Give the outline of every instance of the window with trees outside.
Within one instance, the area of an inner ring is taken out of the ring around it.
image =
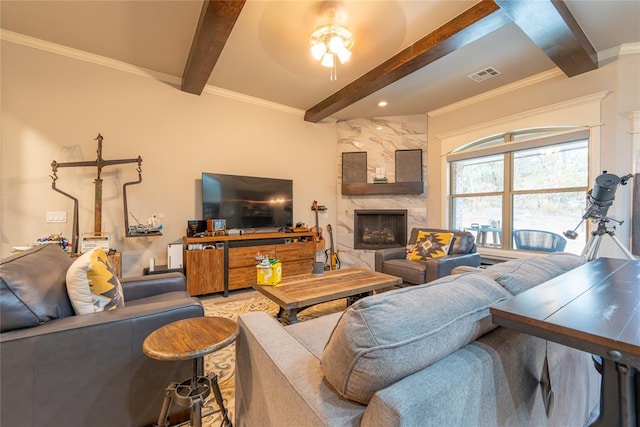
[[[589,131],[583,128],[570,130],[565,129],[524,130],[497,135],[467,144],[446,157],[450,168],[450,223],[452,228],[470,231],[475,235],[478,246],[518,250],[531,250],[543,252],[563,251],[580,254],[586,242],[586,226],[583,222],[577,231],[580,237],[573,241],[563,236],[564,231],[574,229],[579,223],[585,208],[588,187],[589,145]]]

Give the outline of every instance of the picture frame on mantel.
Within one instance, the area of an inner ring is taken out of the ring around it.
[[[342,152],[342,180],[343,184],[367,183],[367,152]]]
[[[408,182],[422,182],[423,180],[422,172],[423,166],[423,162],[422,149],[404,149],[395,151],[395,183]]]

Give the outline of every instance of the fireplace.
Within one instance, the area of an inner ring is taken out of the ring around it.
[[[405,247],[407,240],[407,210],[380,210],[366,209],[366,210],[354,210],[354,249],[372,250],[379,249],[397,247]]]

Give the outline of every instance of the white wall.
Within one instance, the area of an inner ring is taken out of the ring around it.
[[[485,95],[447,108],[428,113],[428,134],[427,175],[429,191],[427,201],[427,223],[433,227],[446,227],[447,219],[442,207],[447,201],[444,183],[446,176],[441,159],[443,152],[442,137],[453,132],[556,104],[604,91],[612,92],[601,102],[601,126],[593,128],[591,133],[599,131],[600,151],[594,154],[597,158],[591,159],[591,163],[620,176],[625,175],[632,170],[632,124],[627,113],[640,109],[640,56],[636,49],[634,54],[628,54],[596,70],[569,79],[563,75],[553,72],[531,84],[520,83],[510,91],[498,91],[492,96]],[[615,233],[628,249],[630,241],[631,186],[618,188],[614,205],[609,211],[609,215],[626,222]],[[621,253],[605,235],[600,255],[622,257]],[[573,125],[592,125],[577,117]],[[591,177],[599,175],[602,170],[591,170]]]
[[[104,136],[103,155],[106,160],[142,157],[143,183],[127,188],[129,210],[144,223],[154,213],[163,213],[163,237],[124,238],[124,217],[121,184],[137,179],[136,164],[111,166],[103,168],[103,231],[112,233],[115,248],[122,252],[123,276],[138,275],[154,256],[157,264],[166,263],[166,244],[181,240],[188,219],[201,219],[199,180],[203,171],[291,179],[294,183],[294,221],[313,222],[311,203],[316,199],[329,209],[320,218],[321,225],[335,221],[336,125],[305,123],[302,116],[207,93],[197,96],[185,93],[162,81],[4,41],[1,52],[2,114],[2,156],[1,257],[9,256],[12,246],[28,245],[38,238],[56,233],[70,237],[73,202],[51,189],[51,162],[91,161],[96,159],[97,143],[93,140],[99,132]],[[58,170],[57,187],[80,199],[80,233],[94,229],[94,191],[95,167]],[[46,211],[66,211],[70,221],[65,224],[46,224]]]

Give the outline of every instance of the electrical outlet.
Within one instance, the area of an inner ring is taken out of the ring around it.
[[[46,222],[49,223],[66,223],[67,221],[67,213],[65,212],[47,212],[46,215]]]

